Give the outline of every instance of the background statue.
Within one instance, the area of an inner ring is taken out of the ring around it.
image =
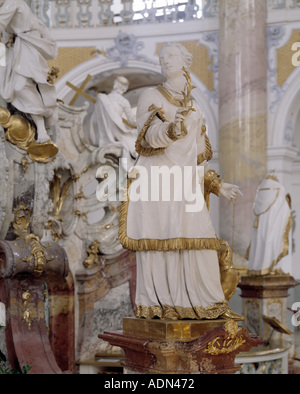
[[[56,94],[55,87],[47,82],[48,68],[47,60],[56,58],[57,51],[56,42],[52,39],[46,26],[34,16],[29,7],[24,0],[0,0],[0,33],[2,37],[2,41],[6,44],[6,66],[0,66],[0,96],[19,111],[25,114],[30,114],[37,128],[37,142],[42,143],[50,140],[48,135],[46,129],[57,123],[58,118],[57,113]]]
[[[108,145],[119,143],[123,146],[126,153],[122,156],[135,159],[137,155],[135,149],[135,143],[137,136],[135,115],[128,100],[122,95],[128,90],[129,82],[125,77],[119,76],[114,81],[113,89],[108,95],[104,94],[98,94],[93,114],[92,114],[89,127],[89,131],[91,143],[95,146],[104,147]]]
[[[293,223],[291,208],[291,200],[290,196],[286,194],[285,189],[274,175],[268,175],[259,186],[257,192],[253,210],[253,225],[251,237],[251,243],[249,251],[249,258],[248,273],[254,275],[267,275],[276,271],[279,267],[281,272],[286,272],[291,269],[291,261],[287,261],[289,252],[291,230]]]
[[[140,155],[137,168],[139,175],[128,182],[128,199],[122,202],[120,214],[120,226],[119,237],[123,247],[136,251],[137,267],[137,290],[136,295],[137,317],[143,318],[180,319],[212,319],[223,318],[242,320],[243,318],[230,310],[221,283],[219,255],[228,261],[221,266],[227,267],[232,280],[230,286],[238,286],[238,273],[233,279],[232,264],[227,260],[232,258],[232,254],[221,249],[230,246],[217,238],[204,199],[202,206],[195,210],[188,210],[189,202],[183,195],[179,198],[177,184],[170,182],[170,200],[158,199],[151,199],[155,187],[146,178],[144,184],[149,190],[149,199],[132,199],[133,192],[144,186],[141,181],[143,173],[151,174],[152,170],[157,166],[171,169],[175,166],[183,176],[186,167],[191,169],[192,186],[198,183],[197,162],[204,169],[207,192],[225,196],[230,199],[236,199],[241,193],[238,187],[223,182],[218,174],[206,162],[211,158],[211,148],[203,124],[203,113],[197,102],[190,97],[193,88],[188,70],[192,62],[192,55],[179,43],[170,43],[163,46],[159,53],[161,68],[166,81],[163,85],[143,92],[139,99],[137,111],[137,123],[139,134],[136,145],[137,151]],[[235,292],[231,289],[226,293],[230,296]]]

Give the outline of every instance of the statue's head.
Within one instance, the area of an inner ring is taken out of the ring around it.
[[[159,52],[159,59],[163,75],[166,77],[175,77],[178,73],[182,74],[182,68],[184,67],[189,69],[193,61],[193,57],[191,53],[181,44],[177,42],[164,43]]]
[[[125,93],[128,89],[129,85],[129,83],[128,79],[122,76],[119,76],[115,78],[114,83],[113,90],[116,91],[121,94]]]

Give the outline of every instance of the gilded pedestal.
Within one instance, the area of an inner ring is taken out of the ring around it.
[[[241,368],[234,363],[238,353],[249,350],[262,343],[260,338],[252,335],[246,330],[238,326],[237,322],[231,320],[197,321],[181,321],[151,320],[131,318],[123,318],[123,331],[107,332],[98,336],[112,345],[121,347],[124,351],[125,355],[124,367],[128,370],[136,373],[151,374],[234,374]]]

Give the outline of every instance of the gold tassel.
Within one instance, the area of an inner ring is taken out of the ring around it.
[[[253,227],[257,229],[258,227],[259,222],[259,218],[257,215],[254,223],[254,226]]]

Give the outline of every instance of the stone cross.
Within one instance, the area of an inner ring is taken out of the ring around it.
[[[78,98],[81,96],[85,97],[87,99],[93,103],[96,103],[96,100],[85,92],[84,93],[84,89],[91,78],[91,77],[90,73],[79,88],[68,82],[65,84],[68,86],[72,89],[76,91],[76,93],[69,105],[71,106],[74,105]]]

